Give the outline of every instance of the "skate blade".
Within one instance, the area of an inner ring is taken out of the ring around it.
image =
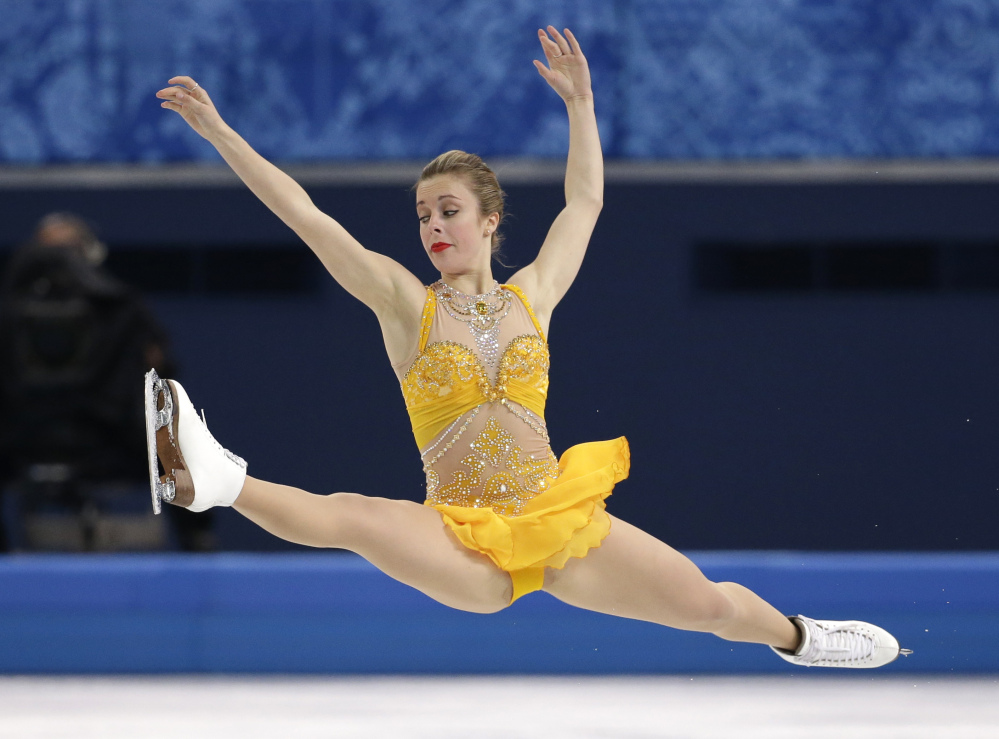
[[[150,480],[152,505],[154,514],[161,514],[162,502],[171,502],[175,497],[175,488],[174,481],[168,478],[161,480],[158,470],[156,436],[160,429],[166,428],[172,441],[173,435],[173,418],[174,412],[172,395],[165,381],[160,379],[154,368],[145,374],[144,389],[144,399],[147,452]],[[161,411],[158,407],[158,398],[162,392],[165,405]]]

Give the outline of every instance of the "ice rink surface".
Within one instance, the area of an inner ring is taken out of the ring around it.
[[[115,677],[0,677],[0,739],[198,739],[383,738],[567,739],[592,738],[845,739],[962,739],[999,737],[999,676],[966,677],[922,676],[907,679],[866,674],[839,675],[827,673],[776,677],[669,676],[665,677],[384,677],[361,678]]]

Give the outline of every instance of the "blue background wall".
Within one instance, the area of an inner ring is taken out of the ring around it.
[[[215,160],[215,153],[176,117],[164,115],[151,94],[175,74],[192,74],[211,94],[225,117],[267,156],[286,160],[425,159],[456,146],[490,156],[562,157],[566,128],[563,106],[530,66],[540,52],[533,30],[549,23],[573,28],[591,61],[603,141],[609,156],[678,159],[769,157],[903,157],[996,155],[999,151],[999,5],[993,0],[613,0],[506,0],[501,3],[387,0],[0,0],[0,162]]]
[[[633,444],[633,471],[610,500],[611,511],[682,548],[901,549],[995,549],[994,521],[999,517],[999,394],[996,390],[998,292],[862,291],[711,293],[696,288],[692,260],[698,244],[736,238],[758,243],[838,239],[846,242],[947,240],[999,243],[999,186],[968,184],[876,185],[611,185],[582,273],[552,320],[553,381],[547,413],[557,454],[576,442],[627,435]],[[171,331],[187,388],[221,442],[250,461],[250,473],[319,492],[343,490],[420,500],[421,470],[398,385],[387,362],[374,316],[337,286],[314,260],[317,291],[291,295],[153,294],[152,305]],[[112,248],[163,244],[260,245],[305,249],[248,191],[224,189],[9,191],[0,199],[0,219],[11,232],[26,236],[32,223],[49,209],[73,209],[100,223]],[[418,242],[411,195],[404,186],[311,188],[317,204],[340,218],[364,244],[397,258],[428,283],[435,279]],[[561,203],[559,186],[509,186],[508,261],[520,265],[531,259]],[[219,512],[225,546],[249,548],[285,546],[229,511]]]

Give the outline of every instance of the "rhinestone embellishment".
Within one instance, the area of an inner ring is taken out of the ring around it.
[[[510,516],[519,516],[529,501],[548,488],[559,472],[557,460],[549,448],[545,456],[539,459],[527,454],[515,443],[512,435],[501,426],[495,417],[489,417],[485,427],[469,444],[470,453],[461,460],[461,467],[452,474],[450,481],[442,485],[436,472],[428,471],[428,499],[435,504],[475,507],[490,507],[498,513]]]
[[[449,316],[456,320],[467,324],[483,364],[488,367],[495,367],[499,360],[499,343],[500,323],[509,312],[512,298],[509,291],[504,289],[495,282],[493,289],[481,295],[467,295],[456,290],[442,281],[433,284],[434,290]]]
[[[489,508],[502,515],[519,516],[529,501],[549,488],[559,474],[558,461],[551,449],[546,424],[541,413],[548,390],[549,350],[527,300],[520,298],[538,332],[517,335],[500,351],[500,322],[510,313],[516,291],[497,285],[486,294],[467,296],[439,281],[430,289],[447,316],[468,326],[476,348],[448,339],[427,343],[402,378],[402,389],[408,408],[426,407],[474,388],[479,399],[446,425],[420,453],[426,477],[427,501],[433,504]],[[529,394],[540,402],[536,413],[517,401]],[[433,312],[425,312],[421,332],[425,337],[433,320]],[[497,368],[494,381],[487,370],[488,366]]]

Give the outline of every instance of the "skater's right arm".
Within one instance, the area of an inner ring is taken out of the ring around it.
[[[172,86],[156,93],[164,101],[161,106],[179,113],[194,130],[214,145],[226,162],[258,198],[302,238],[341,286],[372,309],[379,317],[384,327],[386,318],[392,323],[392,313],[406,321],[415,306],[417,322],[426,292],[419,279],[393,259],[366,249],[335,220],[318,209],[303,188],[288,175],[266,160],[221,119],[208,94],[189,77],[179,76],[168,80]]]

